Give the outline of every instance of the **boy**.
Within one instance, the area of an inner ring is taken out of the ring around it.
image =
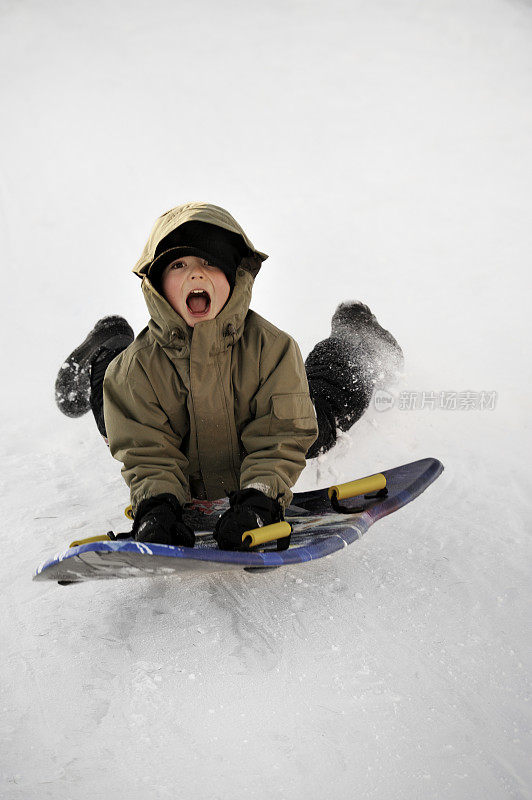
[[[377,378],[376,368],[393,354],[398,366],[403,356],[394,338],[380,327],[367,307],[359,303],[341,304],[333,317],[333,336],[316,346],[305,364],[295,340],[249,309],[253,282],[267,256],[256,249],[235,219],[224,208],[193,201],[168,211],[157,220],[134,271],[142,280],[142,289],[151,317],[148,325],[135,340],[127,322],[118,316],[102,319],[62,366],[56,384],[56,400],[63,413],[76,417],[92,407],[100,432],[107,437],[112,455],[123,463],[122,474],[130,489],[134,516],[133,535],[137,540],[193,547],[195,534],[182,520],[182,508],[190,499],[216,499],[229,495],[230,508],[218,518],[214,535],[221,549],[241,549],[243,531],[279,521],[292,498],[291,489],[305,466],[305,456],[311,457],[330,448],[336,439],[336,427],[347,430],[368,406]]]

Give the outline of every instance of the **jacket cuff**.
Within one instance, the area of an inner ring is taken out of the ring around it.
[[[172,497],[183,507],[191,498],[186,496],[186,491],[181,491],[181,485],[176,485],[167,481],[143,481],[143,485],[131,489],[130,495],[133,512],[136,515],[140,506],[144,501],[161,496]]]
[[[253,482],[248,482],[241,486],[241,491],[247,489],[255,489],[260,491],[268,497],[278,502],[284,511],[290,504],[294,494],[284,486],[281,490],[278,485],[274,485],[263,481],[251,481]]]

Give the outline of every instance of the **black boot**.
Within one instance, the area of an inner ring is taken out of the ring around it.
[[[368,306],[358,301],[352,301],[339,304],[333,316],[331,323],[331,336],[343,341],[350,350],[356,352],[356,360],[364,370],[367,378],[375,388],[383,388],[394,383],[403,369],[404,361],[402,350],[393,335],[381,326]]]
[[[112,359],[130,344],[134,339],[133,331],[125,319],[119,316],[110,316],[99,320],[83,342],[70,354],[59,370],[55,385],[55,397],[58,408],[68,417],[80,417],[91,409],[91,373],[93,365],[97,360],[100,366],[105,362],[105,369]],[[103,385],[104,369],[100,379]],[[99,427],[98,417],[95,415]]]
[[[311,397],[316,410],[318,426],[318,437],[305,456],[310,459],[331,449],[336,442],[337,430],[346,431],[360,418],[369,405],[374,389],[392,384],[402,368],[403,356],[401,349],[393,336],[381,327],[367,306],[357,301],[339,304],[332,318],[331,336],[316,345],[306,359],[305,364]]]

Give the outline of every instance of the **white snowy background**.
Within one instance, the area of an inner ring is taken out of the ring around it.
[[[2,323],[0,598],[0,796],[8,800],[78,800],[103,797],[248,799],[511,800],[531,797],[529,684],[530,472],[530,275],[532,243],[532,5],[524,0],[281,0],[226,2],[0,0]],[[270,254],[255,284],[252,307],[298,339],[304,356],[328,334],[331,314],[342,299],[363,299],[405,348],[406,368],[391,411],[370,410],[330,453],[309,464],[295,489],[315,488],[431,455],[444,461],[445,474],[415,502],[372,528],[364,539],[328,559],[271,573],[89,583],[68,588],[30,581],[37,565],[73,539],[123,527],[128,491],[91,418],[67,419],[54,406],[53,385],[59,364],[102,315],[120,313],[139,331],[148,319],[137,278],[130,273],[157,215],[187,200],[205,200],[230,209],[258,248]],[[494,410],[401,409],[401,392],[423,392],[498,392]]]

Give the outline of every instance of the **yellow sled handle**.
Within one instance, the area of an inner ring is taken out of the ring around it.
[[[134,518],[131,505],[129,505],[124,511],[125,516],[130,520],[133,520]]]
[[[104,535],[98,535],[79,540],[76,540],[70,543],[69,548],[71,548],[94,542],[101,541],[106,541],[110,540],[109,534]]]
[[[378,491],[386,487],[386,477],[381,473],[372,475],[349,482],[330,487],[328,491],[328,495],[330,499],[335,495],[338,500],[341,500],[361,495]]]
[[[242,534],[242,542],[249,545],[251,547],[290,536],[292,530],[290,525],[287,521],[282,521],[247,531]],[[250,541],[246,541],[249,537]]]

